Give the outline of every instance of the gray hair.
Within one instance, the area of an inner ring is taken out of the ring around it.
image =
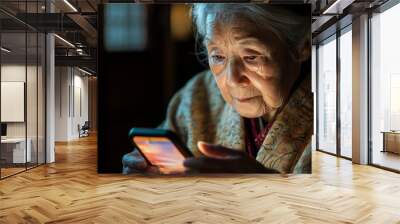
[[[251,21],[259,28],[261,32],[267,31],[272,32],[280,39],[285,42],[293,52],[301,44],[310,37],[311,17],[297,14],[290,10],[282,6],[265,4],[243,4],[221,3],[194,3],[191,12],[196,34],[196,42],[199,38],[204,38],[207,34],[207,26],[212,25],[222,19],[231,18],[238,15],[242,16]]]

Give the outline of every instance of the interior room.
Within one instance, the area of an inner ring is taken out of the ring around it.
[[[123,175],[121,156],[116,149],[108,154],[99,154],[99,144],[104,144],[102,133],[128,139],[127,130],[133,126],[154,128],[161,124],[173,95],[195,74],[203,70],[206,62],[196,53],[197,45],[190,17],[191,5],[182,1],[148,0],[129,1],[107,0],[1,0],[0,5],[0,115],[1,131],[0,158],[0,223],[270,223],[400,223],[400,122],[400,67],[397,54],[400,50],[400,31],[397,27],[400,20],[400,2],[396,0],[349,0],[231,1],[252,4],[307,4],[311,9],[312,15],[310,39],[312,52],[312,78],[311,83],[314,100],[314,129],[312,137],[312,174],[227,174],[187,176],[155,176],[143,174]],[[98,94],[104,69],[110,69],[118,79],[108,77],[114,91]],[[145,93],[144,97],[132,97],[132,102],[121,101],[117,93],[120,88]],[[124,116],[109,119],[117,128],[104,132],[104,113],[112,114],[113,110],[124,111]],[[107,96],[114,102],[108,109],[104,104]],[[128,141],[120,141],[115,147],[129,145]],[[131,60],[140,64],[133,69]],[[99,160],[107,162],[102,166],[97,165]],[[104,167],[108,167],[113,172],[105,172]],[[152,91],[147,87],[152,83]]]
[[[1,168],[2,177],[9,176],[32,168],[45,163],[45,102],[45,76],[44,72],[45,60],[45,35],[32,27],[28,27],[16,22],[11,30],[2,25],[1,44],[2,44],[1,59],[1,128],[2,134],[1,147],[2,157]],[[2,20],[8,20],[11,18],[6,14],[2,14]]]

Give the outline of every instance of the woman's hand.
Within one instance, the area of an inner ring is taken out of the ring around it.
[[[154,174],[159,174],[159,171],[157,167],[149,165],[146,161],[141,155],[136,148],[133,151],[124,155],[122,159],[123,169],[123,174],[141,173]]]
[[[189,173],[193,172],[206,173],[279,173],[278,171],[266,168],[261,163],[242,152],[217,145],[210,144],[202,142],[198,142],[198,149],[202,152],[204,156],[197,158],[189,158],[184,161],[184,165],[188,170]]]

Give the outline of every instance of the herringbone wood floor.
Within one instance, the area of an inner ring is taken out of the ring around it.
[[[135,176],[109,175],[97,175],[96,170],[96,139],[91,137],[66,144],[56,144],[56,163],[40,167],[4,180],[0,181],[0,223],[172,223],[316,223],[400,223],[400,175],[368,166],[352,165],[350,161],[336,158],[316,151],[313,155],[313,174],[284,177],[273,175],[240,175],[189,177],[170,177],[158,178]]]

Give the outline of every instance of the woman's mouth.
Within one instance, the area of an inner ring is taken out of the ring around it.
[[[239,98],[233,97],[236,101],[241,102],[246,102],[256,98],[257,97],[259,96],[255,96],[251,97],[237,97]]]

